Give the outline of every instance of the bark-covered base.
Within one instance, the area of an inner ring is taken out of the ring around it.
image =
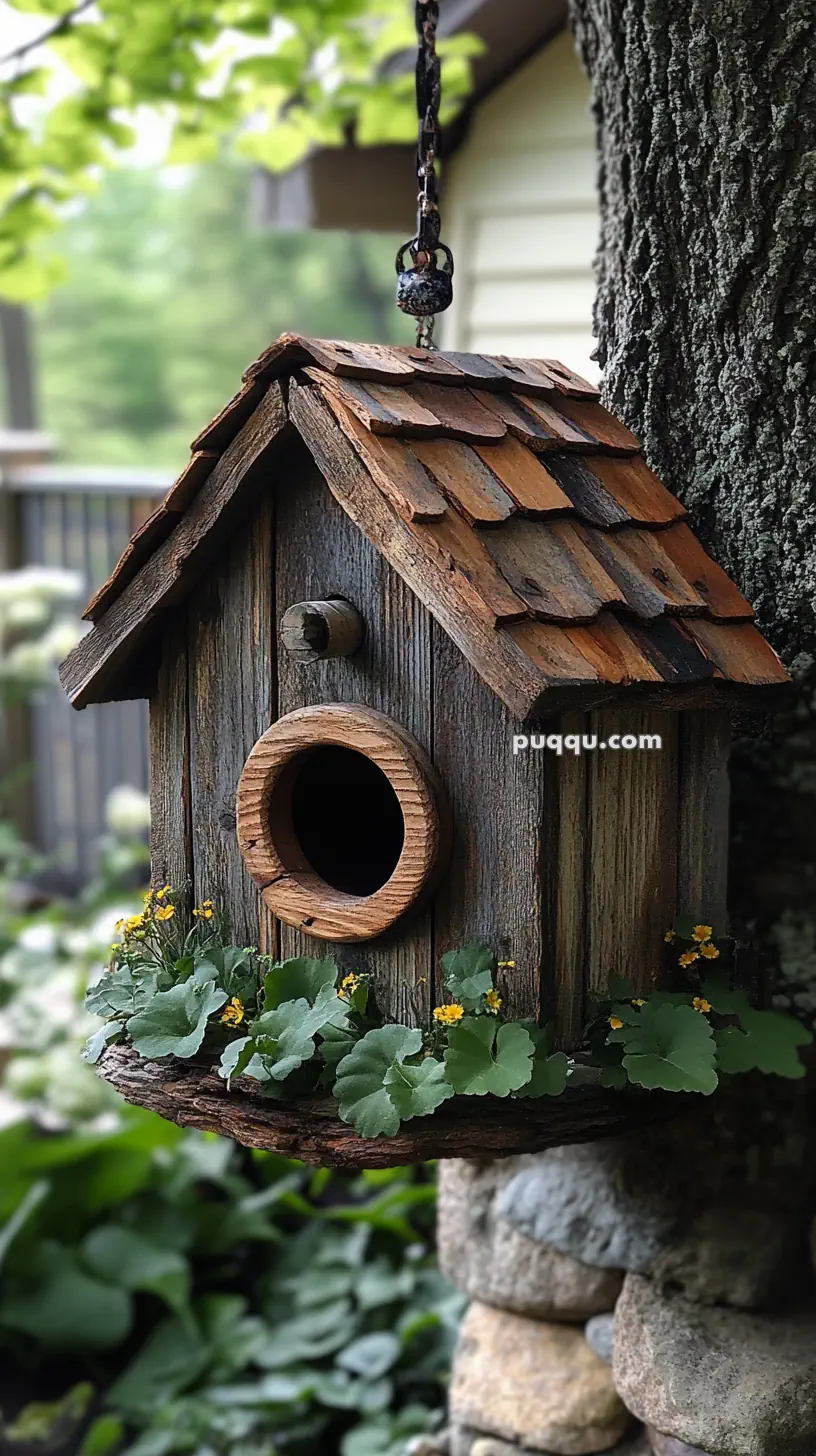
[[[541,1151],[568,1143],[591,1141],[675,1115],[686,1106],[688,1100],[675,1094],[641,1093],[632,1089],[617,1094],[594,1086],[576,1086],[558,1097],[530,1100],[454,1097],[430,1116],[404,1125],[396,1136],[364,1139],[340,1119],[333,1099],[317,1099],[285,1104],[264,1096],[258,1084],[242,1077],[228,1093],[223,1079],[200,1067],[175,1060],[152,1062],[144,1060],[130,1047],[112,1047],[102,1056],[98,1071],[129,1102],[140,1105],[180,1125],[219,1133],[242,1144],[316,1164],[348,1169],[381,1168],[437,1158],[480,1158]]]
[[[764,0],[569,0],[579,48],[590,75],[600,157],[601,242],[595,319],[606,401],[642,440],[649,463],[687,506],[715,557],[737,578],[774,645],[790,659],[799,651],[813,651],[816,590],[816,444],[811,403],[816,385],[816,337],[813,284],[816,255],[816,37],[810,0],[773,5]]]

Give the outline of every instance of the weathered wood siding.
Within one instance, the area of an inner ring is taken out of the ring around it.
[[[386,713],[412,734],[433,759],[432,619],[426,610],[335,501],[304,446],[297,446],[281,465],[276,534],[276,619],[279,623],[288,606],[303,600],[341,596],[352,602],[363,618],[367,634],[362,649],[353,656],[303,664],[281,652],[279,660],[278,716],[307,705],[336,702],[357,702]],[[387,1016],[410,1021],[424,1020],[429,1016],[433,957],[431,914],[427,908],[405,918],[393,930],[374,942],[335,948],[341,961],[376,972],[379,999]],[[332,945],[305,937],[288,926],[281,925],[281,950],[285,955],[331,953]]]
[[[589,113],[589,85],[575,55],[570,35],[564,33],[477,107],[469,135],[452,160],[444,182],[445,233],[456,258],[455,302],[441,326],[444,346],[461,350],[558,358],[594,380],[599,372],[589,357],[593,347],[591,320],[594,289],[592,266],[599,230],[594,134]]]
[[[491,947],[502,961],[516,962],[498,974],[506,1011],[518,1015],[536,1015],[539,1009],[542,971],[542,877],[549,873],[550,855],[545,856],[546,832],[545,785],[549,766],[543,753],[512,754],[512,738],[520,726],[449,639],[439,630],[434,637],[434,761],[451,798],[454,823],[452,865],[436,896],[434,910],[436,974],[439,978],[439,956],[469,941],[480,940]],[[442,999],[438,979],[436,997]]]

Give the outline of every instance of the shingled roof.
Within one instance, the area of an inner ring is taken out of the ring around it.
[[[271,452],[297,428],[338,501],[434,615],[494,691],[518,715],[625,700],[674,706],[777,689],[789,680],[777,656],[755,628],[751,606],[694,537],[680,502],[666,490],[643,460],[636,438],[599,403],[597,389],[555,361],[514,359],[308,339],[285,334],[248,369],[241,391],[192,444],[192,458],[156,512],[136,533],[111,576],[85,609],[93,628],[62,666],[62,680],[75,706],[135,694],[132,660],[165,611],[183,599],[210,559],[214,536],[227,531],[239,498],[269,486]]]

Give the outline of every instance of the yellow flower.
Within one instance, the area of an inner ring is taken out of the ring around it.
[[[698,959],[700,958],[700,951],[690,949],[683,953],[679,958],[679,965],[686,967],[692,964]]]
[[[193,917],[201,918],[208,920],[213,918],[214,912],[211,902],[204,902],[201,906],[193,908]]]
[[[639,1008],[646,1004],[644,998],[639,998],[632,1001],[632,1005]]]
[[[710,1012],[712,1008],[710,1003],[704,997],[694,997],[692,1004],[695,1010],[701,1013],[706,1013]]]
[[[158,900],[163,900],[168,894],[172,894],[172,885],[166,884],[155,891],[155,898]]]
[[[160,921],[166,921],[171,919],[175,914],[175,907],[171,904],[161,906],[156,912],[154,917]]]
[[[669,944],[673,943],[676,938],[676,933],[673,929],[668,929],[665,933],[664,937],[664,941]]]
[[[492,1014],[497,1014],[502,1004],[502,999],[494,988],[492,988],[486,993],[485,1000],[487,1007]]]
[[[710,926],[700,924],[695,926],[692,931],[692,938],[698,942],[704,942],[710,940],[714,929]]]
[[[510,968],[515,968],[516,962],[513,960],[508,960],[506,961],[500,961],[497,963],[499,968],[505,969]]]
[[[435,1008],[433,1014],[434,1020],[443,1025],[454,1025],[460,1021],[464,1014],[464,1009],[462,1005],[457,1003],[453,1003],[448,1005],[439,1006]]]
[[[341,983],[338,994],[342,999],[349,1000],[357,988],[360,983],[360,977],[355,973],[349,973],[344,978]]]
[[[115,926],[115,930],[117,934],[121,934],[126,927],[126,921],[123,917],[116,922]]]
[[[719,949],[711,943],[705,943],[700,946],[700,954],[707,959],[719,958],[720,953]]]
[[[150,905],[153,898],[153,892],[150,888],[143,896],[143,903],[146,907]]]
[[[623,1028],[623,1021],[614,1015],[609,1018],[609,1024],[612,1030],[617,1030]]]
[[[125,937],[133,934],[144,926],[144,915],[138,914],[127,918],[124,923],[124,933]]]
[[[220,1017],[220,1021],[224,1024],[234,1026],[238,1026],[243,1022],[245,1015],[245,1009],[243,1004],[238,997],[233,997],[224,1008]]]

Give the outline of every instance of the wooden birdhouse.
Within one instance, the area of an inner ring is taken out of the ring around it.
[[[387,1017],[422,1025],[440,998],[439,961],[444,951],[478,939],[498,953],[505,1001],[515,1015],[553,1019],[564,1049],[580,1041],[589,994],[619,970],[645,992],[660,982],[665,929],[683,912],[723,928],[725,919],[729,725],[734,708],[771,703],[788,678],[739,591],[697,542],[681,505],[650,471],[632,434],[599,403],[596,389],[554,361],[496,358],[306,339],[287,334],[250,366],[242,390],[194,442],[191,461],[86,610],[93,627],[63,665],[62,680],[74,706],[138,696],[150,700],[153,875],[223,903],[238,939],[287,956],[334,947],[340,962],[372,972]],[[528,1133],[495,1134],[492,1148],[529,1145],[530,1104],[523,1104]]]

